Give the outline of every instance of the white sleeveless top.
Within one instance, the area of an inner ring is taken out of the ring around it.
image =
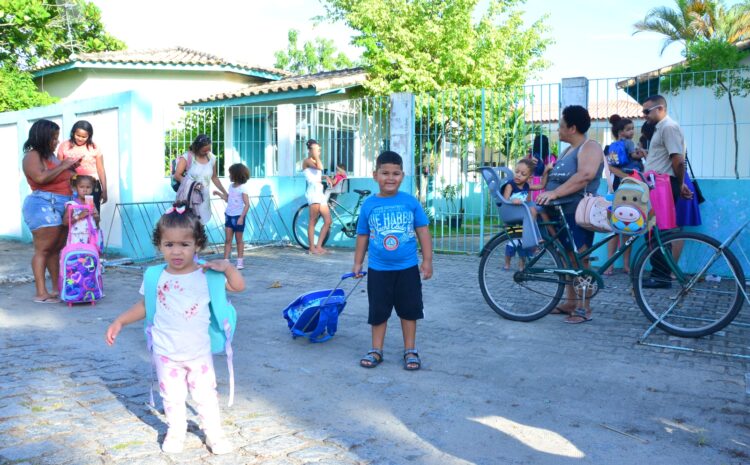
[[[322,181],[322,170],[316,168],[308,167],[302,170],[307,183],[307,185],[305,194],[308,204],[320,204],[325,202],[325,196]]]

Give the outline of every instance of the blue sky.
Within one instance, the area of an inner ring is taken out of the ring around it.
[[[102,11],[102,19],[108,31],[126,42],[131,49],[156,48],[179,45],[258,65],[273,66],[273,52],[286,47],[288,29],[300,29],[302,41],[319,36],[333,39],[338,47],[354,58],[358,52],[348,44],[350,31],[342,25],[321,24],[314,28],[311,18],[324,14],[324,7],[315,0],[277,0],[272,2],[221,0],[92,0]],[[584,76],[590,78],[632,76],[680,61],[682,46],[673,43],[660,57],[661,39],[657,34],[642,33],[632,36],[633,24],[644,17],[655,5],[673,6],[675,0],[630,0],[626,1],[600,0],[527,0],[524,9],[529,23],[548,13],[549,36],[556,42],[549,47],[545,56],[552,66],[533,82],[558,82],[563,77]],[[729,0],[728,6],[739,2]]]

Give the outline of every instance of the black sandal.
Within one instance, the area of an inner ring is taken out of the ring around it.
[[[383,353],[382,349],[372,348],[360,361],[360,366],[367,368],[373,368],[380,364],[383,360]]]
[[[421,369],[421,360],[418,353],[416,349],[408,349],[404,351],[404,369],[408,371],[415,371]]]

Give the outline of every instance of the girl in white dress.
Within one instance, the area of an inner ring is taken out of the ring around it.
[[[174,177],[177,181],[181,182],[185,178],[200,183],[203,194],[203,202],[197,212],[201,222],[204,226],[211,220],[210,194],[210,190],[209,186],[211,182],[215,185],[224,196],[229,195],[218,177],[216,162],[216,158],[211,152],[211,139],[206,135],[202,134],[197,136],[187,152],[181,156],[176,167]],[[186,171],[189,156],[193,158],[189,170]]]
[[[323,165],[320,156],[321,148],[318,142],[313,139],[309,139],[306,144],[308,149],[308,157],[304,159],[302,166],[307,184],[305,195],[309,206],[309,216],[308,235],[310,246],[309,252],[312,254],[323,254],[328,252],[323,247],[323,243],[330,229],[332,221],[330,211],[327,202],[327,198],[324,192],[322,181],[322,173]],[[319,216],[322,216],[324,222],[316,245],[315,238],[315,226],[318,220]]]

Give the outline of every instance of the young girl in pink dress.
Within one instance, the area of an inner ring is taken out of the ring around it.
[[[94,205],[99,212],[102,204],[107,202],[107,182],[102,153],[92,139],[93,135],[93,126],[87,121],[83,120],[79,120],[72,126],[70,134],[70,139],[60,144],[57,156],[61,161],[67,158],[80,159],[80,163],[76,169],[76,174],[91,176],[95,181],[93,193],[94,199]]]

